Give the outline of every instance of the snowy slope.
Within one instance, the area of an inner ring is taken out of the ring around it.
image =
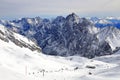
[[[25,74],[25,70],[26,66],[28,70],[30,69],[31,71],[29,72],[38,71],[44,69],[49,71],[54,69],[57,70],[58,70],[65,67],[65,68],[69,67],[70,68],[72,68],[72,66],[70,67],[68,66],[70,65],[62,64],[60,61],[59,63],[53,60],[47,59],[49,58],[41,53],[36,52],[38,51],[34,51],[34,52],[30,50],[31,49],[25,47],[21,47],[17,45],[8,39],[8,42],[5,41],[1,39],[0,42],[1,43],[0,46],[0,57],[1,55],[0,62],[1,66],[7,68],[18,72],[22,74]],[[22,40],[26,43],[24,44],[29,43],[31,46],[31,44],[35,44],[33,43],[30,41],[29,41],[25,38],[17,34],[16,33],[15,38],[18,39]],[[5,27],[1,25],[0,27],[0,31],[4,33],[7,32],[8,32],[6,28]],[[3,37],[2,35],[1,33],[1,37]],[[13,34],[15,34],[14,32]],[[55,63],[55,67],[54,65]]]
[[[0,79],[3,80],[34,80],[34,79],[26,76],[22,74],[20,74],[17,72],[11,70],[2,66],[0,66]]]
[[[120,30],[116,28],[111,26],[112,27],[108,27],[102,28],[101,29],[97,35],[98,40],[99,38],[100,43],[104,41],[108,42],[110,46],[113,51],[118,47],[120,47]]]
[[[22,18],[17,20],[9,21],[0,20],[1,25],[2,24],[9,29],[26,37],[32,40],[36,41],[37,45],[41,47],[41,49],[44,54],[62,56],[67,56],[76,55],[83,56],[88,58],[92,58],[96,56],[102,56],[110,54],[113,54],[116,49],[116,48],[120,47],[119,44],[117,44],[120,40],[116,37],[119,35],[120,31],[119,29],[111,29],[110,26],[114,26],[115,28],[115,25],[120,26],[119,23],[120,22],[118,19],[113,21],[113,18],[111,17],[103,19],[104,18],[99,18],[95,17],[87,19],[85,18],[81,18],[74,13],[72,13],[65,17],[61,16],[59,16],[54,19],[41,19],[40,17],[30,18]],[[99,26],[103,26],[104,27],[99,27]],[[98,27],[96,26],[97,24],[98,26]],[[113,39],[112,37],[113,35]],[[102,39],[102,43],[101,41]],[[114,44],[115,42],[115,46]],[[103,29],[104,28],[106,29]]]
[[[118,54],[111,55],[100,57],[96,57],[95,60],[103,61],[111,64],[117,64],[117,66],[109,69],[108,70],[100,71],[97,73],[96,74],[100,76],[107,77],[111,78],[111,80],[113,79],[114,80],[113,78],[117,78],[115,80],[119,80],[120,78],[119,74],[120,75],[119,69],[120,71],[120,54],[116,53]]]
[[[77,56],[64,57],[54,56],[50,56],[42,54],[38,48],[34,49],[31,50],[30,45],[37,47],[33,42],[24,37],[10,31],[5,28],[4,26],[0,25],[0,80],[119,80],[120,78],[118,75],[120,74],[120,73],[116,73],[112,71],[119,69],[120,69],[119,65],[119,60],[116,60],[117,63],[108,62],[105,60],[100,58],[104,58],[104,57],[93,59],[89,59]],[[23,47],[19,46],[22,44],[23,46],[23,42],[24,40],[24,45],[26,44],[26,47],[22,46]],[[16,45],[16,39],[20,44],[18,45],[17,43]],[[12,34],[13,37],[12,38],[8,37]],[[110,73],[113,72],[112,74],[114,74],[111,77]],[[108,61],[112,59],[113,58],[108,58]],[[90,68],[92,67],[96,67],[94,69]],[[29,45],[28,47],[27,45],[28,43]],[[115,56],[110,56],[113,57]]]

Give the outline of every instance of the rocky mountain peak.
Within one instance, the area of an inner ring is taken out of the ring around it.
[[[71,22],[78,23],[79,23],[80,19],[79,16],[74,13],[70,14],[66,17],[66,21],[67,19],[71,24]]]
[[[108,28],[110,27],[103,28],[95,27],[95,25],[89,20],[85,18],[79,18],[75,13],[71,13],[73,14],[70,14],[65,18],[61,16],[59,16],[51,21],[48,19],[42,19],[38,17],[39,18],[33,18],[29,20],[27,18],[28,22],[19,20],[19,23],[12,21],[14,22],[8,22],[3,25],[6,26],[8,29],[8,26],[11,30],[15,31],[14,30],[18,33],[25,36],[30,39],[35,40],[37,43],[42,49],[43,53],[50,55],[68,56],[71,55],[78,55],[90,58],[92,58],[96,56],[100,56],[105,55],[112,54],[116,51],[114,51],[118,47],[120,47],[120,44],[118,44],[120,40],[119,38],[120,30],[116,28]],[[15,26],[19,26],[18,28]],[[2,21],[1,23],[3,23]]]

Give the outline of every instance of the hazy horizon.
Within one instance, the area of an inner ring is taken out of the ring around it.
[[[57,0],[59,1],[55,0],[33,0],[35,1],[31,0],[1,0],[0,5],[0,18],[3,19],[15,19],[25,17],[32,17],[30,18],[34,17],[39,16],[43,18],[52,18],[52,17],[54,18],[58,16],[66,16],[72,13],[73,12],[80,16],[81,17],[103,17],[112,16],[119,17],[120,15],[119,16],[120,10],[120,0]]]

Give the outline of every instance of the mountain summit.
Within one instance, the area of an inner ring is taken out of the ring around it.
[[[70,14],[66,17],[66,21],[67,19],[69,22],[70,23],[74,23],[72,22],[76,23],[79,23],[80,19],[79,16],[78,16],[74,13]]]
[[[74,13],[73,13],[71,14],[70,14],[66,17],[59,16],[56,18],[52,20],[46,19],[41,19],[40,17],[32,18],[23,18],[19,20],[7,21],[0,21],[0,23],[7,27],[9,29],[10,29],[15,32],[25,36],[30,39],[35,41],[41,48],[44,54],[53,55],[65,56],[78,55],[90,58],[92,58],[96,56],[99,56],[112,54],[119,50],[120,45],[114,44],[115,42],[119,43],[120,39],[118,38],[120,34],[120,30],[118,28],[110,26],[106,27],[96,27],[96,22],[95,20],[99,20],[100,19],[89,20],[85,18],[81,18]]]

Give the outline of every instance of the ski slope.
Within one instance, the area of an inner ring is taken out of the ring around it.
[[[93,59],[89,59],[77,56],[63,57],[55,56],[51,56],[42,54],[42,52],[35,51],[31,51],[29,48],[25,47],[20,47],[10,40],[7,42],[3,41],[5,40],[0,39],[0,80],[120,80],[120,71],[119,73],[120,67],[120,59],[119,61],[120,55],[118,54],[101,57],[98,57]],[[24,41],[25,44],[28,44],[33,45],[34,43],[22,36],[18,34],[14,33],[12,34],[16,36],[14,36],[17,40]],[[4,33],[8,32],[9,33],[5,27],[1,25],[0,27],[0,31],[1,31]],[[4,38],[6,37],[5,35]],[[0,36],[2,36],[1,34]]]

